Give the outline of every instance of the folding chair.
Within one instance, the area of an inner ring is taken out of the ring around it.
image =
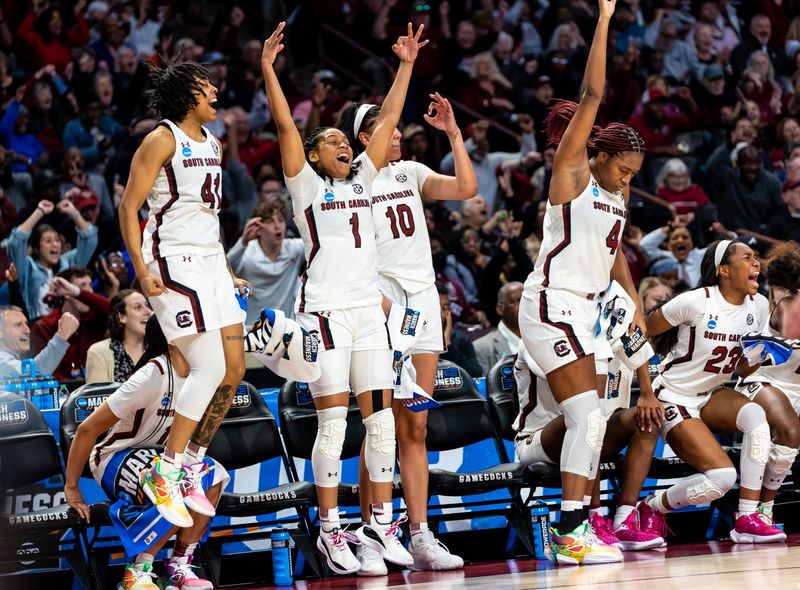
[[[74,510],[65,503],[51,508],[22,513],[0,513],[0,563],[14,571],[26,569],[47,558],[65,558],[77,578],[85,588],[100,588],[96,578],[87,566],[87,560],[84,550],[88,545],[83,521]],[[0,395],[0,491],[4,494],[58,475],[64,483],[65,476],[56,441],[38,408],[30,400],[3,391]],[[95,504],[90,507],[92,519],[102,517],[103,511],[107,512],[107,505]]]

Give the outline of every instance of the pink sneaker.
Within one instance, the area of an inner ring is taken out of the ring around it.
[[[748,515],[737,516],[734,529],[730,533],[731,540],[737,543],[757,543],[780,542],[785,541],[786,535],[783,531],[775,527],[771,518],[761,512],[756,512]]]
[[[593,533],[602,544],[615,547],[621,549],[624,547],[611,527],[610,523],[599,514],[595,512],[591,514],[588,521]]]
[[[646,532],[641,530],[637,517],[637,511],[633,511],[628,516],[614,532],[621,543],[621,548],[625,551],[635,551],[652,549],[661,547],[664,543],[664,538],[653,532]]]
[[[211,517],[215,516],[215,508],[205,495],[202,485],[202,479],[208,471],[208,465],[202,461],[189,465],[182,465],[182,472],[184,476],[180,483],[181,490],[184,502],[187,508],[199,514]]]
[[[165,571],[166,585],[165,590],[214,590],[213,584],[209,581],[198,577],[193,570],[192,561],[192,557],[171,559],[166,564]]]
[[[646,501],[640,501],[637,507],[639,526],[640,530],[644,533],[655,535],[662,538],[661,548],[667,545],[666,539],[669,529],[666,523],[666,516],[650,507]]]

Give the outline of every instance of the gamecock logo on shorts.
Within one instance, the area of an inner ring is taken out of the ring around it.
[[[185,328],[190,327],[193,323],[191,314],[188,310],[184,310],[177,313],[175,319],[176,319],[176,323],[179,328]]]
[[[569,346],[566,340],[560,340],[555,343],[553,347],[555,354],[559,357],[564,357],[570,354],[570,350]]]
[[[666,421],[670,421],[674,420],[677,416],[677,411],[674,405],[669,405],[665,407],[665,419]]]

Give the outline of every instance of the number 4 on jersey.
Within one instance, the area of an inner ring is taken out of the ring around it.
[[[621,220],[617,220],[606,239],[606,245],[610,250],[610,254],[612,255],[616,254],[616,252],[619,246],[620,233],[622,225]]]
[[[201,190],[201,198],[203,202],[208,203],[211,209],[221,209],[221,197],[220,193],[221,175],[217,174],[212,177],[212,173],[208,173],[203,183]]]

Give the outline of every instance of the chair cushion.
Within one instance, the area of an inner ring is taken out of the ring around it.
[[[526,465],[523,476],[525,481],[526,486],[533,488],[539,487],[552,488],[561,488],[561,475],[559,466],[548,463],[540,462]]]
[[[303,481],[284,484],[267,490],[249,493],[223,493],[217,507],[217,516],[255,516],[279,511],[284,509],[311,505],[316,503],[316,492],[313,483]]]
[[[648,474],[648,478],[659,479],[669,479],[686,477],[697,473],[697,470],[686,463],[678,457],[654,457],[651,464]]]
[[[493,467],[479,471],[464,473],[435,469],[429,470],[429,487],[431,495],[457,496],[486,493],[493,490],[511,487],[522,487],[524,483],[523,474],[525,466],[519,463],[502,463]]]
[[[14,536],[31,531],[51,531],[64,530],[85,524],[76,511],[66,504],[38,511],[16,514],[0,513],[0,536]],[[98,525],[102,526],[110,523],[108,516],[108,504],[104,502],[90,505],[90,512],[91,525]]]

